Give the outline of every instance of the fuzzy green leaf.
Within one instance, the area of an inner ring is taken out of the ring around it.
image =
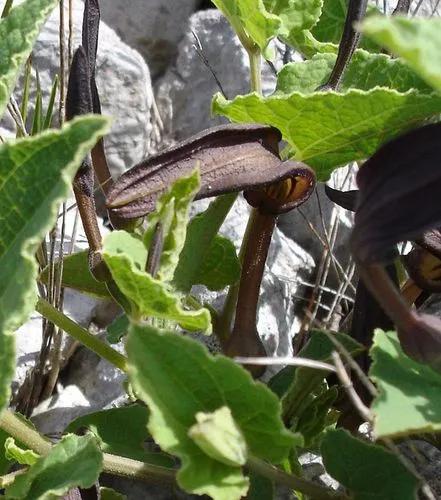
[[[409,19],[397,16],[391,17],[384,17],[376,16],[366,20],[361,26],[362,32],[394,54],[400,57],[422,78],[436,90],[441,91],[441,61],[439,49],[441,40],[441,19],[434,17],[430,19],[415,18]]]
[[[127,500],[127,498],[125,495],[121,494],[114,490],[110,488],[106,487],[100,487],[100,500]]]
[[[70,489],[74,487],[88,488],[95,484],[102,468],[102,452],[98,449],[95,439],[90,435],[81,437],[73,435],[66,435],[59,443],[54,446],[48,455],[38,459],[36,463],[29,468],[27,472],[17,477],[14,482],[6,491],[6,498],[11,499],[54,500],[65,494]]]
[[[401,92],[405,92],[411,89],[416,89],[423,92],[432,92],[431,88],[422,80],[404,63],[398,59],[394,59],[385,54],[371,54],[362,50],[357,50],[354,54],[348,67],[344,74],[340,87],[341,92],[353,88],[367,91],[377,86],[390,88]],[[302,62],[297,62],[286,64],[278,74],[276,93],[288,94],[296,91],[306,93],[311,93],[328,80],[336,60],[336,54],[318,54],[309,60]]]
[[[421,94],[415,90],[401,93],[389,89],[377,88],[366,92],[354,89],[341,94],[333,92],[319,92],[305,95],[297,92],[288,95],[264,97],[254,94],[239,96],[230,102],[218,93],[213,100],[213,112],[223,115],[236,122],[257,122],[273,126],[279,129],[284,138],[295,150],[295,158],[315,168],[319,180],[326,181],[334,169],[347,163],[369,157],[384,143],[427,118],[441,112],[441,96],[434,94]]]
[[[317,22],[322,12],[323,0],[264,0],[265,7],[270,12],[276,15],[281,19],[282,25],[278,33],[283,36],[287,36],[292,32],[298,32],[311,29]]]
[[[147,430],[147,424],[149,413],[147,407],[136,404],[129,406],[104,410],[82,416],[72,421],[66,429],[67,433],[74,433],[85,428],[93,434],[98,440],[100,448],[103,452],[114,454],[157,465],[168,467],[173,467],[173,460],[165,454],[147,451],[143,446],[149,437]]]
[[[210,290],[214,291],[223,289],[227,286],[237,283],[240,278],[241,266],[233,243],[228,238],[218,235],[213,240],[209,249],[208,254],[202,263],[195,281],[195,283],[204,285]]]
[[[9,437],[10,436],[6,432],[1,429],[0,430],[0,476],[6,474],[12,465],[10,461],[6,458],[5,453],[5,445],[6,441]],[[1,484],[0,482],[0,486],[1,488]]]
[[[109,343],[114,344],[120,342],[121,338],[127,333],[129,325],[129,319],[126,314],[122,314],[115,319],[107,328],[107,339]]]
[[[276,15],[272,14],[266,10],[263,0],[213,0],[214,5],[222,12],[229,21],[233,28],[241,39],[248,37],[259,47],[261,51],[264,51],[269,41],[277,35],[281,25],[281,19]]]
[[[99,282],[95,279],[90,271],[89,264],[88,249],[63,257],[63,274],[61,283],[63,287],[71,288],[76,290],[99,298],[110,299],[111,296],[103,282]],[[40,274],[38,279],[43,283],[48,284],[49,274],[49,265]]]
[[[285,429],[280,418],[280,402],[263,384],[253,381],[249,373],[226,357],[209,355],[205,347],[193,340],[170,332],[162,332],[150,326],[141,327],[133,325],[129,333],[127,345],[130,379],[136,394],[148,404],[151,414],[149,425],[150,432],[162,449],[178,456],[183,463],[177,477],[180,486],[187,491],[199,494],[207,494],[218,500],[237,500],[248,490],[248,482],[239,467],[232,467],[211,458],[202,451],[188,435],[188,431],[196,422],[196,413],[201,412],[213,412],[224,406],[229,408],[234,419],[244,436],[250,454],[277,463],[286,458],[293,444],[294,436]]]
[[[377,385],[380,394],[372,402],[372,410],[375,416],[374,432],[378,436],[396,436],[419,433],[441,431],[441,375],[427,365],[418,363],[407,356],[402,350],[395,332],[385,332],[376,329],[371,355],[374,360],[370,370],[370,375]]]
[[[67,196],[72,179],[81,162],[89,150],[108,129],[108,121],[103,117],[83,117],[66,124],[61,131],[48,131],[34,138],[28,138],[0,146],[0,342],[0,412],[9,400],[9,385],[14,369],[14,349],[13,332],[26,320],[33,309],[36,299],[35,279],[37,274],[37,268],[34,255],[38,246],[46,233],[54,223],[59,203]]]
[[[163,244],[157,278],[162,281],[170,281],[173,277],[180,255],[186,239],[187,226],[189,218],[189,211],[191,203],[199,190],[200,184],[200,177],[198,169],[195,169],[191,175],[182,178],[173,183],[170,189],[160,197],[156,205],[156,210],[147,217],[147,229],[144,235],[144,245],[149,248],[156,229],[157,224],[161,223]]]
[[[312,35],[320,42],[329,42],[339,44],[341,39],[347,12],[348,0],[323,0],[322,14],[319,20],[311,30]],[[360,41],[359,47],[374,52],[380,52],[380,48],[371,40],[362,37]],[[378,14],[379,10],[376,6],[368,5],[366,15],[366,17]]]
[[[140,316],[150,316],[175,321],[186,329],[191,330],[211,332],[211,317],[209,311],[203,308],[197,311],[186,310],[182,307],[180,298],[163,282],[154,278],[144,270],[147,259],[147,250],[142,241],[135,236],[124,231],[114,231],[105,238],[103,248],[103,257],[111,272],[112,276],[121,292],[134,304]]]
[[[40,456],[32,450],[28,449],[24,449],[17,445],[12,437],[8,437],[5,442],[5,457],[9,460],[17,462],[23,465],[34,465]]]
[[[12,9],[5,19],[0,20],[0,118],[3,113],[16,82],[20,70],[30,53],[41,27],[48,16],[58,3],[58,0],[26,0],[18,6]]]
[[[303,30],[299,32],[291,32],[287,37],[283,37],[283,41],[288,45],[303,54],[305,58],[310,58],[319,53],[329,53],[338,54],[338,44],[319,42],[312,34],[309,30]]]
[[[193,284],[199,284],[201,279],[207,274],[200,270],[205,264],[205,260],[211,261],[211,252],[213,241],[233,204],[236,199],[237,195],[233,193],[217,197],[209,206],[205,211],[197,215],[191,220],[187,230],[187,234],[185,243],[179,258],[179,262],[174,275],[174,285],[180,290],[184,292],[189,292]],[[222,273],[230,271],[222,269]]]
[[[415,500],[419,482],[413,474],[405,467],[397,456],[381,447],[352,437],[349,433],[343,430],[333,430],[326,433],[321,447],[323,462],[327,471],[350,491],[354,500]]]
[[[227,465],[238,467],[245,465],[247,458],[247,447],[245,439],[240,429],[236,424],[229,408],[225,406],[213,412],[206,413],[202,412],[195,413],[196,423],[190,428],[188,433],[190,438],[210,457]]]

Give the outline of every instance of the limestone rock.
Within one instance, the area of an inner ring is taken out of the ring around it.
[[[204,64],[194,48],[195,40],[193,31],[199,39],[205,56],[220,82],[228,98],[249,92],[249,67],[248,58],[238,39],[234,34],[228,22],[220,12],[212,9],[195,13],[190,19],[185,35],[179,46],[179,51],[176,62],[158,83],[157,100],[159,112],[165,124],[165,131],[176,139],[186,138],[206,128],[227,121],[220,117],[212,117],[210,112],[212,96],[220,90],[209,70]],[[265,94],[272,92],[275,86],[275,77],[267,64],[263,65],[263,90]]]
[[[101,0],[101,8],[103,20],[116,31],[127,44],[136,49],[144,56],[150,67],[154,76],[163,72],[176,55],[177,46],[183,34],[187,19],[193,13],[200,2],[196,0],[132,0],[128,2],[124,0]]]
[[[117,176],[147,155],[152,127],[150,122],[153,99],[149,70],[141,55],[124,43],[112,29],[102,22],[100,26],[100,33],[97,63],[97,84],[101,99],[103,114],[113,117],[111,133],[105,138],[106,150],[113,176]],[[51,15],[39,35],[33,51],[33,67],[38,70],[43,94],[43,107],[46,108],[53,81],[59,70],[59,11],[57,7]],[[81,42],[81,29],[84,4],[76,0],[73,4],[73,35],[72,46],[74,51]],[[66,46],[67,47],[68,2],[65,2]],[[35,81],[34,79],[30,100],[31,104],[35,102]],[[16,96],[19,103],[22,85],[22,80],[17,86]],[[11,120],[7,119],[0,123],[7,128],[11,127]],[[4,0],[0,0],[0,10],[4,4]]]

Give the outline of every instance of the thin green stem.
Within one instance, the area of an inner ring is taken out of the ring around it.
[[[40,296],[36,306],[36,311],[71,336],[98,355],[112,364],[123,372],[127,372],[127,358],[107,344],[103,342],[98,338],[63,314]]]
[[[11,10],[13,3],[14,0],[6,0],[6,2],[3,9],[1,16],[1,18],[5,18],[8,15],[10,10]]]
[[[259,48],[254,48],[248,51],[247,50],[250,64],[251,91],[262,95],[261,72],[261,54]]]
[[[103,471],[107,472],[107,473],[129,478],[141,480],[148,482],[157,482],[170,484],[174,484],[176,480],[176,472],[172,469],[145,463],[124,457],[114,455],[105,453],[103,463]]]
[[[52,446],[51,442],[30,426],[16,414],[9,410],[4,410],[0,415],[0,428],[17,440],[40,455],[47,455],[50,451]]]
[[[105,453],[103,453],[103,472],[134,479],[171,484],[175,483],[176,471],[168,468],[149,464],[123,457]],[[317,500],[347,500],[346,495],[336,494],[328,489],[304,479],[288,474],[277,468],[259,459],[252,457],[247,462],[248,467],[258,473],[280,484],[284,484]],[[52,443],[13,412],[5,409],[0,415],[0,428],[20,442],[26,447],[43,456],[49,454],[52,448]]]
[[[103,453],[103,472],[125,477],[142,480],[148,482],[175,483],[175,471],[165,467],[157,466],[115,455]],[[4,410],[0,416],[0,428],[27,447],[42,456],[49,454],[52,448],[52,443],[37,431],[30,426],[16,414],[9,410]]]
[[[252,470],[257,473],[279,484],[284,484],[296,491],[302,492],[315,500],[348,500],[348,498],[345,494],[336,493],[329,489],[302,478],[297,477],[291,474],[288,474],[272,465],[258,458],[250,457],[247,462],[247,466]]]

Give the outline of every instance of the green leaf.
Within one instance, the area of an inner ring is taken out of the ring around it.
[[[246,40],[248,36],[251,41],[258,45],[261,51],[264,51],[270,40],[276,36],[281,25],[281,19],[276,15],[272,14],[266,10],[263,0],[213,0],[214,5],[224,14],[243,43],[250,45]]]
[[[30,467],[27,472],[17,477],[14,482],[6,491],[6,498],[11,499],[54,500],[65,494],[70,489],[74,487],[88,488],[95,484],[102,468],[102,453],[98,448],[95,440],[91,435],[81,437],[73,435],[66,435],[59,443],[55,445],[47,456],[40,457],[35,464]]]
[[[129,325],[129,320],[126,314],[122,314],[115,319],[107,328],[107,339],[109,343],[114,344],[120,342],[121,338],[127,333]]]
[[[322,10],[322,14],[319,20],[311,30],[312,35],[320,42],[330,42],[338,45],[341,39],[347,12],[347,7],[348,1],[344,0],[324,0]],[[374,52],[380,52],[380,48],[370,40],[362,36],[359,47]],[[371,16],[379,13],[379,9],[375,6],[368,4],[366,16]]]
[[[235,421],[229,408],[225,406],[209,413],[199,412],[195,414],[196,422],[189,430],[188,435],[208,456],[227,465],[238,467],[245,465],[247,458],[247,447],[244,436]]]
[[[227,286],[237,283],[240,278],[241,266],[233,243],[228,238],[218,235],[213,240],[208,251],[208,255],[205,258],[199,270],[195,283],[204,285],[210,290],[214,291],[223,289]]]
[[[106,487],[100,487],[100,500],[126,500],[127,498],[125,495],[121,494],[110,488]]]
[[[213,100],[213,112],[223,115],[236,122],[257,122],[273,126],[279,129],[283,137],[295,151],[295,158],[315,168],[319,180],[326,181],[336,167],[369,157],[384,143],[427,118],[441,112],[441,96],[434,94],[421,94],[416,91],[401,93],[388,89],[376,88],[366,92],[355,89],[343,93],[321,92],[306,95],[296,92],[289,95],[262,97],[255,93],[236,97],[233,101],[228,101],[218,93]]]
[[[404,63],[398,59],[394,59],[385,54],[371,54],[362,50],[357,50],[354,54],[348,67],[344,74],[340,87],[341,92],[353,88],[367,91],[377,86],[390,88],[401,92],[405,92],[411,89],[416,89],[425,92],[431,92],[431,88],[422,80]],[[336,60],[336,54],[317,54],[308,61],[290,63],[284,66],[278,75],[276,92],[286,94],[296,91],[306,93],[311,93],[328,80]]]
[[[324,391],[318,393],[316,397],[312,399],[311,403],[305,407],[295,425],[295,431],[303,436],[305,449],[316,448],[323,431],[331,425],[335,424],[338,418],[338,412],[332,411],[332,407],[338,396],[338,389],[335,385],[327,389],[322,390]]]
[[[34,256],[37,248],[47,231],[53,226],[59,203],[67,196],[72,179],[77,169],[87,152],[108,129],[108,120],[102,117],[81,117],[65,125],[61,131],[48,131],[34,138],[27,138],[0,146],[0,342],[0,412],[9,400],[9,386],[14,370],[14,349],[13,332],[26,320],[33,309],[36,299],[35,281],[37,274],[37,268]]]
[[[5,457],[9,460],[17,462],[22,465],[34,465],[40,456],[32,450],[28,449],[24,449],[17,445],[12,437],[8,437],[5,442]]]
[[[0,21],[0,117],[2,116],[17,79],[21,67],[27,59],[41,27],[48,16],[58,3],[58,0],[27,0],[11,10],[7,17]]]
[[[62,287],[71,288],[96,297],[107,299],[112,298],[103,282],[99,282],[95,279],[90,271],[89,266],[88,250],[84,250],[64,257],[63,262]],[[38,280],[43,283],[48,284],[49,276],[49,265],[40,274]]]
[[[329,373],[322,370],[302,367],[287,367],[274,378],[270,383],[270,387],[276,386],[278,392],[282,399],[283,412],[286,420],[290,421],[301,416],[302,412],[310,405],[314,398],[314,394],[322,392],[321,386],[325,376]],[[326,362],[330,362],[332,353],[335,349],[335,346],[325,333],[314,329],[308,342],[298,355],[306,358]],[[353,339],[345,334],[337,333],[331,333],[335,339],[343,345],[352,355],[356,355],[363,351],[363,347]]]
[[[147,257],[147,250],[142,241],[133,235],[123,231],[114,231],[105,238],[103,248],[103,257],[111,272],[112,276],[121,292],[135,305],[140,316],[149,316],[176,321],[185,329],[211,332],[211,317],[209,311],[203,308],[196,311],[185,310],[182,306],[180,297],[168,288],[166,284],[154,278],[144,270]]]
[[[274,500],[275,496],[275,489],[274,482],[265,477],[251,471],[250,474],[250,485],[249,490],[247,496],[247,500]]]
[[[328,473],[352,492],[354,500],[415,500],[419,482],[401,462],[398,457],[382,447],[365,442],[353,437],[347,432],[343,430],[334,430],[326,432],[321,448],[323,462]]]
[[[135,404],[120,408],[115,408],[96,412],[82,416],[72,421],[66,429],[66,432],[75,433],[79,430],[86,428],[98,439],[99,445],[102,451],[116,455],[119,455],[141,461],[167,467],[171,467],[175,464],[171,458],[162,453],[150,452],[145,449],[144,444],[150,437],[147,431],[147,424],[149,413],[147,408],[138,404]]]
[[[338,54],[338,45],[333,43],[324,43],[317,40],[309,30],[303,30],[299,32],[292,31],[288,36],[283,37],[283,42],[297,50],[307,58],[311,57],[318,53],[329,53]]]
[[[5,454],[5,443],[9,436],[6,432],[1,429],[0,430],[0,476],[6,474],[9,470],[12,464],[11,463],[6,457]]]
[[[206,455],[193,441],[187,433],[196,422],[195,417],[198,412],[213,412],[226,405],[244,436],[250,454],[277,463],[286,458],[293,444],[294,436],[285,429],[280,418],[280,404],[277,398],[262,384],[253,380],[248,372],[224,356],[211,356],[204,347],[197,342],[173,333],[160,331],[150,326],[144,327],[133,325],[129,333],[127,345],[130,379],[137,395],[148,404],[150,410],[149,431],[162,449],[178,456],[183,464],[177,476],[178,482],[184,490],[198,494],[206,494],[215,499],[235,500],[246,494],[248,482],[243,476],[240,468],[229,466]]]
[[[407,356],[402,350],[395,332],[385,332],[376,329],[371,355],[374,360],[370,370],[370,375],[377,385],[380,394],[374,399],[371,408],[375,416],[374,430],[377,437],[390,436],[398,436],[417,433],[441,431],[441,375],[427,365],[418,363]]]
[[[403,17],[386,17],[376,16],[366,20],[361,26],[362,32],[394,54],[401,57],[417,74],[436,90],[441,91],[441,60],[439,56],[439,49],[441,41],[441,19],[434,17],[430,19],[417,18],[407,19]]]
[[[186,240],[179,258],[179,262],[175,271],[173,283],[180,290],[184,292],[189,292],[193,284],[198,284],[200,279],[207,275],[200,270],[205,264],[206,260],[211,261],[210,253],[212,249],[212,244],[220,228],[237,197],[235,193],[220,196],[215,199],[204,212],[200,213],[191,220],[187,229],[187,233]]]
[[[187,226],[189,218],[189,211],[191,203],[199,190],[200,186],[200,179],[199,170],[195,169],[191,175],[182,178],[173,183],[170,189],[160,197],[156,205],[156,210],[148,216],[147,221],[148,226],[144,236],[144,242],[147,249],[148,249],[154,236],[157,224],[161,223],[163,242],[163,246],[160,259],[160,263],[157,275],[158,279],[162,281],[170,281],[173,277],[180,255],[186,239]]]
[[[277,15],[281,19],[282,25],[278,33],[283,36],[287,36],[292,32],[298,32],[311,29],[317,22],[322,12],[323,0],[264,0],[265,7],[270,12]]]

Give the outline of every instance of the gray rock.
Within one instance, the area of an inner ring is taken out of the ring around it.
[[[136,49],[143,55],[148,63],[154,77],[163,72],[176,55],[178,43],[183,35],[187,20],[200,2],[196,0],[133,0],[129,2],[122,0],[101,0],[101,9],[103,20],[116,31],[127,44]]]
[[[105,24],[101,22],[97,67],[97,85],[100,92],[103,114],[113,117],[111,133],[105,139],[106,149],[112,173],[116,177],[148,154],[151,129],[151,111],[153,99],[149,70],[141,55],[121,41],[114,31]],[[45,108],[54,78],[59,70],[59,8],[53,12],[39,35],[33,51],[33,67],[38,69],[43,93],[43,102]],[[72,46],[75,50],[79,46],[83,12],[83,2],[75,1],[73,5],[73,39]],[[67,42],[68,2],[65,2],[66,46]],[[12,127],[11,120],[7,119],[3,124],[7,128]],[[34,92],[29,102],[35,102]],[[18,82],[18,89],[22,88],[22,83]],[[5,1],[0,0],[0,9]],[[20,92],[16,94],[18,102]],[[31,88],[35,89],[35,82]]]
[[[249,92],[249,67],[248,58],[238,39],[234,34],[228,22],[219,11],[211,9],[195,13],[190,19],[186,33],[180,45],[176,62],[159,81],[156,96],[159,112],[164,122],[166,132],[177,139],[186,138],[208,127],[225,122],[222,117],[212,117],[210,112],[212,96],[220,90],[213,77],[198,55],[194,47],[195,39],[192,32],[196,33],[202,45],[204,54],[218,78],[227,96],[231,97]],[[275,86],[275,77],[266,63],[263,67],[263,92],[267,94],[273,91]]]

